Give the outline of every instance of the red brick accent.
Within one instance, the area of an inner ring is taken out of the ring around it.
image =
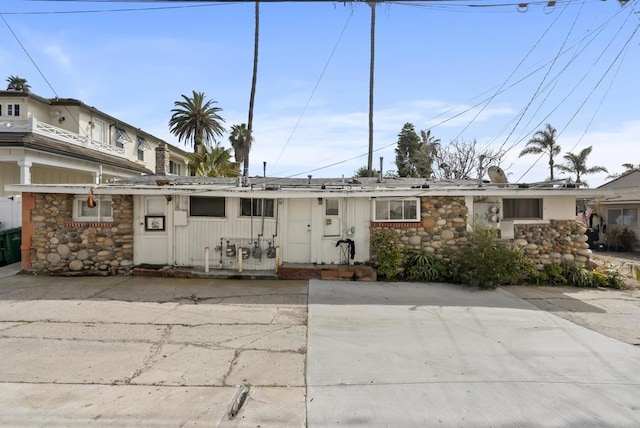
[[[415,222],[371,222],[370,225],[371,228],[392,228],[396,229],[421,227],[422,223],[419,221]]]
[[[369,281],[377,281],[377,271],[370,266],[358,265],[290,265],[288,266],[280,266],[278,270],[278,279],[297,280],[320,279],[325,280],[346,280]]]
[[[35,227],[31,220],[31,210],[35,208],[35,199],[32,193],[28,192],[22,192],[22,227],[21,234],[22,232],[21,243],[21,265],[22,269],[31,269],[31,260],[30,256],[32,240],[35,231]]]
[[[63,225],[68,228],[85,228],[89,227],[102,228],[109,228],[113,227],[114,223],[110,222],[68,222]]]

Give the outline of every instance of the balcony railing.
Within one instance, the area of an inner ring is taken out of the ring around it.
[[[102,152],[106,152],[113,155],[121,157],[126,157],[125,149],[91,139],[87,136],[82,136],[78,134],[41,122],[34,118],[20,120],[16,119],[6,119],[0,119],[0,133],[13,132],[17,133],[24,132],[30,132],[47,137],[59,142],[63,142],[82,147]]]

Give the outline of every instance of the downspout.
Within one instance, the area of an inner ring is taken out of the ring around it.
[[[274,238],[278,236],[279,215],[279,200],[277,197],[274,202],[276,206],[275,209],[276,209],[275,218],[276,222],[275,223],[275,232],[272,236],[272,240],[274,241],[274,245],[275,247],[275,242]]]
[[[263,235],[264,235],[265,217],[265,200],[263,197],[261,200],[261,231],[258,235],[258,242]]]

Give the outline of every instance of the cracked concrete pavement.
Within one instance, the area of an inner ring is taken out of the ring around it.
[[[306,426],[305,361],[307,335],[307,283],[302,281],[247,281],[124,277],[114,278],[91,277],[69,278],[18,275],[2,279],[0,296],[0,426],[68,426],[72,425],[125,426]],[[228,413],[240,386],[250,384],[249,395],[237,416],[230,420]]]
[[[356,426],[531,426],[567,426],[568,417],[580,409],[583,426],[640,426],[640,408],[635,403],[638,390],[638,346],[640,318],[640,290],[615,290],[517,286],[486,292],[452,285],[336,282],[329,281],[251,281],[126,277],[56,277],[21,275],[0,277],[0,426],[148,426],[287,427],[351,425]],[[244,383],[250,385],[247,399],[234,420],[227,416]],[[614,339],[605,338],[574,325],[578,324]]]

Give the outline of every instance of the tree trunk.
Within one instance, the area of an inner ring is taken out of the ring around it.
[[[367,2],[371,8],[370,42],[370,71],[369,94],[369,140],[367,169],[369,177],[373,176],[373,131],[373,113],[374,95],[373,91],[374,85],[374,77],[375,31],[375,13],[376,1]]]
[[[256,0],[255,5],[255,20],[254,43],[254,51],[253,64],[252,81],[249,105],[248,119],[247,124],[248,134],[247,138],[252,138],[252,132],[253,114],[257,76],[258,59],[259,37],[259,1]],[[244,158],[243,175],[245,184],[248,178],[249,158],[249,151],[247,151]]]

